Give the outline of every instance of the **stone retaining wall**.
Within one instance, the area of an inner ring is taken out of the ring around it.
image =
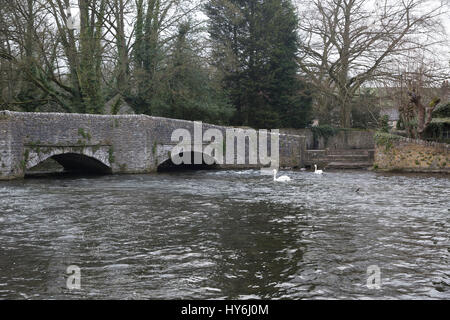
[[[374,165],[375,169],[390,171],[421,172],[437,172],[450,173],[450,145],[446,144],[406,138],[387,134],[381,134],[377,139],[375,155],[375,161]]]
[[[334,135],[326,138],[314,135],[311,129],[281,129],[279,133],[286,134],[290,134],[302,136],[306,137],[306,146],[307,150],[323,150],[327,149],[331,150],[360,149],[374,149],[375,146],[374,141],[374,130],[340,130]]]

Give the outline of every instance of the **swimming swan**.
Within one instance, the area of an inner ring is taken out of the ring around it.
[[[323,174],[323,170],[317,170],[317,166],[315,163],[314,167],[315,165],[315,169],[314,173],[317,174]]]
[[[274,177],[274,181],[279,182],[286,182],[291,181],[291,178],[285,175],[285,176],[278,177],[278,178],[276,177],[277,173],[277,169],[274,169],[273,171]]]

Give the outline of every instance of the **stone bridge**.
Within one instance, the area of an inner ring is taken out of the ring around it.
[[[25,113],[0,111],[0,180],[23,178],[28,170],[49,158],[54,159],[68,171],[76,171],[88,173],[123,174],[157,172],[159,168],[171,161],[171,151],[178,142],[172,141],[172,133],[177,129],[187,129],[193,136],[194,122],[141,115],[122,115],[118,116],[78,114],[46,113]],[[303,165],[303,156],[305,152],[305,137],[281,134],[279,141],[280,167],[298,167]],[[245,139],[246,151],[246,163],[218,164],[217,168],[248,168],[263,167],[263,165],[249,164],[248,149],[249,139]],[[203,124],[203,131],[210,129],[217,129],[225,135],[226,130],[232,128]],[[270,144],[270,133],[266,143]],[[202,143],[207,145],[211,141]]]

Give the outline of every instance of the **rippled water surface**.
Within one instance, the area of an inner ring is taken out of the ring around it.
[[[270,299],[413,298],[450,299],[449,233],[450,179],[444,176],[378,174],[364,171],[330,172],[321,177],[308,172],[284,172],[294,179],[291,183],[276,183],[256,170],[245,171],[211,171],[181,172],[153,175],[49,178],[0,183],[0,299],[80,299],[176,299],[181,298],[232,299],[261,298]],[[81,267],[81,291],[70,291],[66,288],[67,268],[70,264]],[[381,290],[367,288],[367,267],[376,264],[381,270]]]

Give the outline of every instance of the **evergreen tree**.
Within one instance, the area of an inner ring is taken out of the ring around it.
[[[311,100],[305,86],[297,76],[297,65],[295,59],[298,48],[296,28],[298,23],[294,8],[290,0],[210,0],[205,7],[205,11],[209,18],[209,31],[213,44],[213,55],[216,66],[223,74],[223,87],[228,93],[237,110],[233,121],[235,125],[244,125],[258,128],[301,127],[307,125],[310,121]]]

